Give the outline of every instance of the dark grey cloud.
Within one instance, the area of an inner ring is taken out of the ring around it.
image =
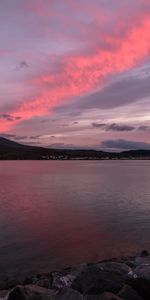
[[[29,68],[29,66],[27,62],[23,60],[22,62],[21,60],[16,68],[18,70],[25,69]]]
[[[110,149],[111,151],[111,149],[120,150],[135,150],[150,149],[150,143],[141,142],[137,141],[133,141],[121,139],[116,139],[118,140],[106,140],[101,143],[101,146],[106,149]]]
[[[78,149],[83,150],[81,149],[85,150],[83,149],[87,150],[87,149],[91,150],[91,147],[85,146],[76,145],[72,144],[58,143],[53,143],[45,146],[46,148],[61,149],[65,149],[80,150]]]
[[[8,134],[0,133],[0,136],[5,138],[9,138],[7,139],[11,138],[15,138],[17,136],[13,134]]]
[[[40,135],[33,135],[35,136],[30,136],[31,141],[32,140],[36,140],[40,138],[42,136]]]
[[[43,148],[43,144],[42,143],[38,141],[34,142],[35,141],[29,141],[31,142],[26,142],[22,143],[25,145],[34,146],[42,146]]]
[[[102,109],[104,110],[111,109],[127,105],[141,100],[145,98],[150,96],[150,76],[144,77],[140,76],[140,70],[138,76],[127,72],[123,75],[120,75],[120,77],[111,82],[106,86],[100,90],[96,92],[81,98],[79,100],[75,99],[71,102],[62,106],[55,108],[55,111],[62,114],[64,113],[69,115],[71,117],[76,117],[81,113],[86,110],[93,109]]]
[[[29,137],[27,136],[15,136],[14,139],[18,141],[27,139]]]
[[[19,136],[15,134],[7,134],[1,133],[0,136],[8,139],[12,139],[17,141],[22,140],[24,140],[28,138],[28,136],[23,135],[25,136]]]
[[[16,120],[20,120],[21,118],[22,117],[18,116],[15,117],[10,114],[8,114],[2,113],[4,114],[0,114],[0,119],[4,119],[10,122],[14,122]]]
[[[150,130],[150,126],[148,126],[142,125],[144,126],[140,126],[139,125],[138,130],[143,131],[149,131]]]
[[[43,137],[43,135],[36,135],[28,137],[32,140],[37,140]],[[55,135],[51,135],[50,138],[55,138]]]
[[[119,131],[123,132],[124,131],[128,131],[126,132],[132,131],[136,129],[136,127],[127,125],[122,125],[114,123],[110,124],[102,123],[92,123],[92,126],[95,128],[102,128],[103,130],[110,131]]]
[[[137,101],[149,96],[150,94],[150,77],[144,78],[132,77],[126,78],[122,77],[124,78],[121,78],[117,81],[113,82],[108,86],[107,86],[101,90],[86,97],[79,102],[78,105],[79,108],[83,108],[86,107],[86,109],[95,108],[108,109],[126,105]]]
[[[102,129],[106,127],[107,124],[105,123],[99,123],[93,122],[92,125],[92,127],[97,128],[102,128]]]
[[[45,147],[49,148],[62,149],[75,149],[75,146],[72,144],[58,143],[53,143],[51,144]]]

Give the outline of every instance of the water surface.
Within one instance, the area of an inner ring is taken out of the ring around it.
[[[53,269],[88,261],[95,261],[120,255],[130,254],[145,248],[150,250],[150,161],[0,161],[0,273],[17,272],[33,272],[48,271]]]

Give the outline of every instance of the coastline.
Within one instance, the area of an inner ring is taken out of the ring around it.
[[[133,256],[129,256],[114,258],[93,263],[82,264],[78,266],[61,269],[62,270],[57,270],[47,273],[38,274],[30,277],[22,278],[10,278],[6,276],[0,276],[0,299],[9,300],[56,300],[74,299],[97,300],[113,300],[117,299],[134,300],[150,299],[150,254],[147,250],[143,250],[141,253]]]

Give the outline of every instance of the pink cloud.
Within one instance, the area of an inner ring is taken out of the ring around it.
[[[76,54],[65,55],[59,58],[60,61],[55,71],[55,64],[53,72],[44,72],[32,78],[31,82],[38,92],[38,96],[30,98],[19,104],[16,109],[9,112],[13,117],[20,116],[21,120],[16,120],[10,123],[5,120],[1,120],[0,125],[0,132],[8,130],[22,120],[26,120],[36,116],[41,116],[47,114],[60,104],[70,100],[74,97],[78,97],[83,95],[103,86],[103,81],[107,76],[121,72],[130,69],[145,60],[148,56],[150,52],[150,21],[146,11],[139,20],[138,25],[136,19],[134,24],[134,20],[130,20],[132,24],[131,28],[127,25],[124,34],[117,34],[123,30],[124,24],[120,21],[115,23],[118,33],[106,31],[96,31],[90,30],[85,33],[87,37],[89,32],[89,41],[87,41],[88,49],[82,54]],[[93,9],[93,14],[97,21],[95,25],[98,29],[98,19],[96,15],[96,10]],[[52,62],[50,57],[47,63],[51,66]],[[38,13],[40,6],[33,9]],[[85,30],[85,26],[81,27],[81,32]],[[42,6],[42,2],[37,2]],[[101,21],[105,21],[103,17]],[[141,3],[140,0],[137,2]]]

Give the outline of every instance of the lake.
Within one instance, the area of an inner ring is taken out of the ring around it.
[[[44,272],[70,265],[75,265],[84,262],[91,262],[122,255],[133,254],[143,249],[150,249],[150,161],[0,161],[0,273],[19,273],[34,272],[32,273]]]

